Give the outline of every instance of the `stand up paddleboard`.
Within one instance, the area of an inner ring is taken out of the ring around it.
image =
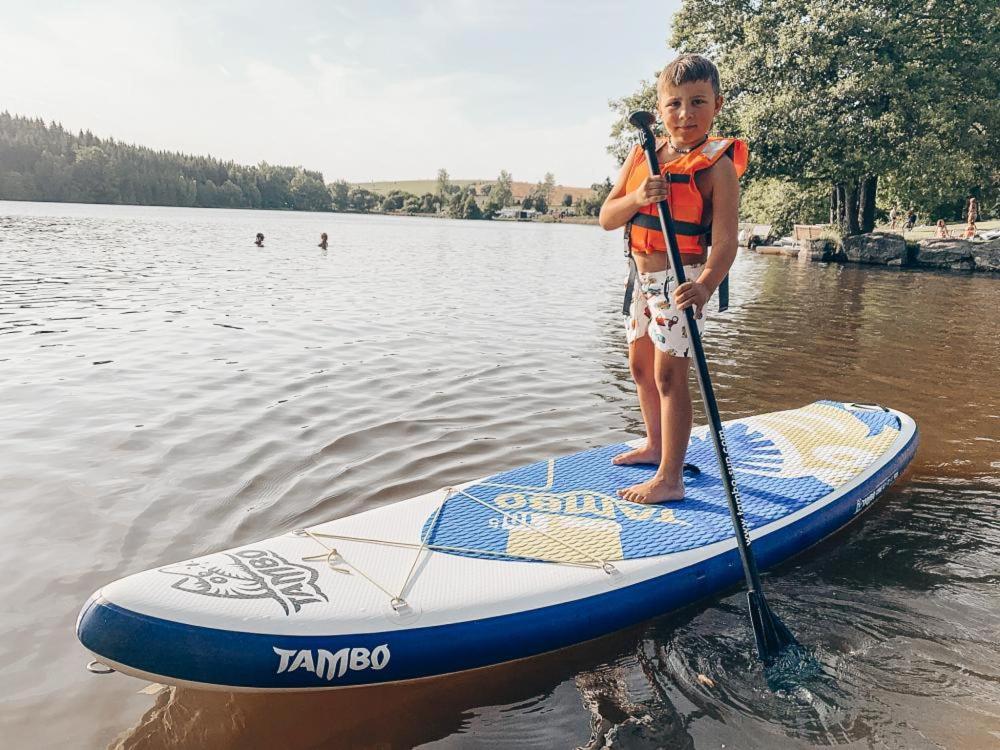
[[[687,496],[683,502],[641,506],[617,498],[616,490],[648,479],[655,466],[614,466],[610,459],[630,446],[619,444],[556,458],[259,542],[125,577],[95,592],[82,610],[76,627],[79,639],[105,666],[159,683],[231,690],[310,690],[416,679],[498,664],[586,641],[723,591],[741,581],[741,565],[713,448],[705,427],[694,431],[686,459],[701,471],[686,478]],[[883,407],[820,401],[801,408],[726,422],[725,434],[757,560],[764,567],[775,565],[837,531],[866,509],[906,466],[917,448],[917,427],[909,416]]]

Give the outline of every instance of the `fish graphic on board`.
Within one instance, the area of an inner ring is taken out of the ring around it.
[[[181,577],[171,585],[177,590],[205,596],[232,599],[273,599],[287,615],[299,612],[304,605],[329,600],[317,584],[318,573],[311,568],[290,562],[271,550],[245,549],[230,553],[223,553],[193,560],[159,569],[161,573]]]

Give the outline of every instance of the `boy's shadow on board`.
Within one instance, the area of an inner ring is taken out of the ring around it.
[[[581,714],[581,736],[553,738],[557,745],[600,748],[609,731],[646,733],[637,717],[656,715],[658,744],[666,732],[672,738],[668,746],[678,748],[694,747],[680,715],[662,692],[655,698],[656,707],[630,701],[625,674],[632,669],[615,663],[628,654],[642,653],[642,624],[593,641],[513,663],[413,682],[303,693],[235,693],[174,688],[160,692],[153,707],[109,746],[114,750],[200,750],[207,748],[251,750],[341,748],[408,748],[448,737],[462,730],[479,706],[503,706],[550,695],[564,682],[574,679],[584,708],[590,712],[591,739],[587,744],[585,720]]]

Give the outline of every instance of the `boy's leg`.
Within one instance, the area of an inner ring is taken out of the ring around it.
[[[660,465],[655,475],[647,481],[619,491],[621,497],[632,502],[645,503],[655,503],[683,499],[684,491],[682,470],[691,431],[693,414],[688,383],[689,358],[672,355],[657,349],[654,358],[654,369],[657,391],[660,399],[661,445]]]
[[[617,465],[644,464],[655,464],[659,462],[661,454],[660,419],[661,409],[659,392],[655,381],[654,346],[650,338],[645,334],[629,344],[629,364],[631,373],[636,384],[638,398],[647,436],[645,446],[616,455],[611,462]]]

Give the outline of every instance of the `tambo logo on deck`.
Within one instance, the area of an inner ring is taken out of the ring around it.
[[[370,650],[362,647],[346,648],[333,652],[323,649],[290,650],[273,647],[273,651],[280,657],[277,674],[303,669],[329,681],[336,677],[341,677],[348,671],[360,671],[368,669],[380,670],[388,664],[391,655],[387,643]]]

